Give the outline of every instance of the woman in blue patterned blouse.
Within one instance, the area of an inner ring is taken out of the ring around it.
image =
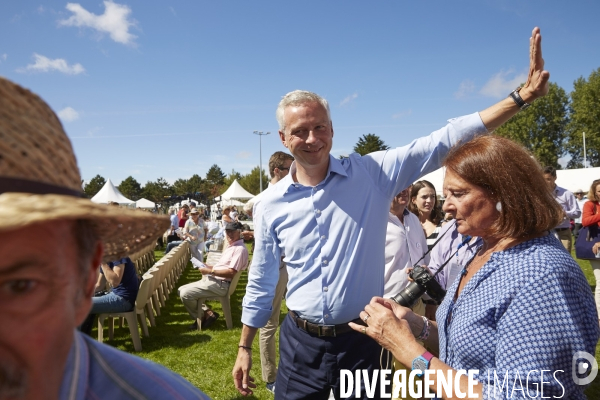
[[[579,266],[549,231],[563,219],[563,212],[545,183],[540,166],[528,152],[519,145],[505,138],[491,135],[477,138],[451,150],[445,161],[446,171],[444,182],[445,203],[444,210],[453,214],[460,234],[482,237],[483,243],[474,256],[459,261],[463,267],[462,273],[448,289],[446,296],[436,315],[437,323],[417,315],[387,299],[374,298],[359,316],[368,323],[367,329],[354,324],[355,329],[371,336],[394,355],[403,364],[434,372],[430,386],[435,393],[441,373],[453,372],[453,379],[457,370],[476,370],[474,394],[481,398],[515,398],[558,397],[572,399],[584,398],[585,376],[591,368],[591,363],[578,362],[580,375],[571,375],[583,351],[594,355],[599,332],[596,310],[590,287]],[[452,386],[454,394],[438,393],[444,399],[466,391],[468,379],[462,376],[458,387]],[[416,339],[423,340],[430,353]]]

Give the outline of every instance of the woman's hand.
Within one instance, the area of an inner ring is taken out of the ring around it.
[[[415,330],[419,329],[417,319],[422,321],[421,317],[417,316],[408,308],[399,305],[391,300],[378,297],[374,297],[371,301],[360,314],[360,318],[367,324],[367,327],[350,322],[349,324],[353,330],[366,334],[377,341],[380,345],[396,354],[401,353],[417,344],[415,338],[415,334],[411,328],[412,324]],[[416,334],[420,334],[420,330]]]
[[[594,244],[592,248],[593,253],[597,255],[599,251],[600,247],[600,242],[598,242]]]

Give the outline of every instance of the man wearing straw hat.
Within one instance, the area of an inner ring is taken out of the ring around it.
[[[148,213],[96,204],[82,197],[81,179],[71,144],[54,112],[36,95],[0,77],[0,305],[0,398],[55,399],[191,398],[206,399],[205,395],[181,377],[162,367],[97,342],[76,330],[90,311],[92,296],[100,264],[119,259],[153,242],[169,226],[169,220]]]

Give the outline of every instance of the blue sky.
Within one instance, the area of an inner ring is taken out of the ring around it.
[[[390,146],[400,146],[443,125],[448,118],[481,110],[508,94],[526,75],[528,63],[528,40],[533,26],[542,28],[544,57],[552,80],[570,92],[574,80],[600,67],[600,30],[596,21],[600,11],[599,1],[505,1],[501,0],[409,1],[182,1],[153,1],[131,0],[66,2],[66,1],[4,1],[0,6],[0,74],[40,94],[60,116],[75,150],[84,180],[99,174],[117,183],[131,174],[141,183],[163,177],[172,182],[196,173],[202,176],[215,162],[228,174],[232,169],[245,174],[259,163],[259,139],[252,131],[272,132],[262,140],[263,166],[272,152],[284,149],[278,138],[275,109],[282,95],[297,88],[318,92],[330,101],[335,134],[332,154],[349,154],[361,134],[376,133]]]

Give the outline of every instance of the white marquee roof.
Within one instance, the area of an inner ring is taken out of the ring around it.
[[[151,201],[144,198],[141,199],[135,202],[136,206],[136,208],[153,209],[155,208],[155,203]]]
[[[128,199],[122,195],[120,191],[116,188],[110,179],[108,179],[103,187],[90,201],[97,203],[106,204],[111,201],[116,202],[120,204],[131,204],[135,202],[129,199]]]
[[[252,198],[254,195],[245,190],[238,182],[239,181],[235,180],[230,186],[220,197],[224,200],[228,200],[232,199],[243,200]]]

